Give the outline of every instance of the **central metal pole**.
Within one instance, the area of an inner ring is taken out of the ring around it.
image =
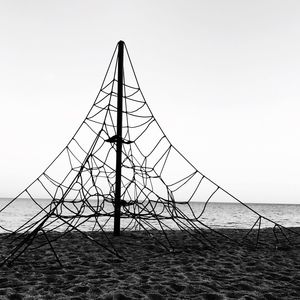
[[[118,45],[118,83],[117,87],[118,91],[117,92],[117,128],[116,151],[116,179],[115,184],[114,219],[114,235],[119,237],[120,233],[120,224],[121,190],[121,179],[122,157],[122,127],[123,93],[123,66],[124,46],[124,42],[119,40]]]

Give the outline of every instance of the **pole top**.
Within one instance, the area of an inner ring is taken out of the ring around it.
[[[124,41],[120,40],[118,43],[118,45],[124,45],[125,44]]]

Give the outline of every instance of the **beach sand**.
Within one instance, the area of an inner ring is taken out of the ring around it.
[[[266,245],[259,245],[258,248],[238,245],[218,235],[208,234],[209,239],[213,242],[213,246],[208,246],[192,238],[188,233],[173,232],[168,235],[176,251],[171,254],[145,232],[132,232],[124,233],[119,237],[114,237],[108,233],[118,251],[127,261],[122,260],[85,238],[78,232],[68,234],[53,244],[64,268],[59,266],[51,249],[47,247],[25,252],[12,266],[3,265],[0,269],[0,299],[115,299],[147,299],[151,300],[170,299],[208,299],[212,300],[227,299],[300,299],[300,236],[298,236],[298,246],[291,247],[284,245],[274,246],[272,230],[264,230],[261,236]],[[5,255],[10,248],[3,233],[0,237],[1,255]],[[234,238],[246,233],[242,230],[223,230],[223,232]],[[91,237],[100,241],[104,240],[103,233],[92,233]],[[153,232],[153,236],[164,241],[160,234]],[[300,233],[300,228],[294,228],[298,233]]]

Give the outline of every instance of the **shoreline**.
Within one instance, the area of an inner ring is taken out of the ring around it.
[[[118,237],[108,234],[115,247],[125,260],[119,258],[84,237],[78,232],[72,232],[53,242],[53,246],[63,265],[61,269],[49,246],[26,252],[10,267],[6,265],[0,267],[0,299],[120,299],[147,299],[151,300],[170,299],[249,299],[299,299],[300,291],[300,228],[292,228],[297,234],[293,240],[297,245],[274,248],[271,229],[262,229],[261,237],[266,244],[260,245],[256,248],[235,244],[219,235],[211,233],[210,238],[214,246],[208,245],[192,238],[190,234],[178,231],[173,231],[168,233],[171,244],[175,246],[175,252],[170,252],[158,241],[163,241],[161,232],[152,232],[153,238],[144,232],[127,232]],[[222,229],[221,232],[233,238],[238,238],[246,232],[242,229]],[[11,248],[4,239],[5,234],[0,234],[1,257]],[[95,239],[107,246],[108,241],[104,239],[104,233],[88,233]],[[48,236],[53,239],[54,232]]]

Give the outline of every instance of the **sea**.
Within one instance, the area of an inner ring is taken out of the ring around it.
[[[197,217],[199,216],[205,207],[205,210],[201,217],[201,222],[213,228],[251,228],[256,221],[259,215],[266,217],[266,218],[286,227],[300,227],[300,204],[274,204],[246,203],[251,210],[238,203],[209,203],[206,208],[204,203],[200,202],[191,202],[190,207],[187,205],[177,205],[185,215],[191,216],[191,208]],[[17,199],[14,203],[0,213],[0,226],[14,230],[18,228],[41,210],[31,199]],[[274,227],[273,223],[262,218],[261,227]],[[82,229],[88,231],[92,229],[94,222],[86,222]],[[0,209],[4,207],[11,199],[0,198]],[[38,202],[43,208],[51,201],[46,199],[39,199]],[[121,227],[125,227],[131,221],[128,219],[121,219]],[[106,226],[106,230],[113,230],[113,220],[110,220]],[[178,229],[173,222],[168,221],[168,226],[174,229]],[[154,221],[153,226],[160,227]],[[252,210],[260,214],[257,216]],[[103,216],[103,223],[107,221]],[[0,232],[5,232],[1,227]]]

